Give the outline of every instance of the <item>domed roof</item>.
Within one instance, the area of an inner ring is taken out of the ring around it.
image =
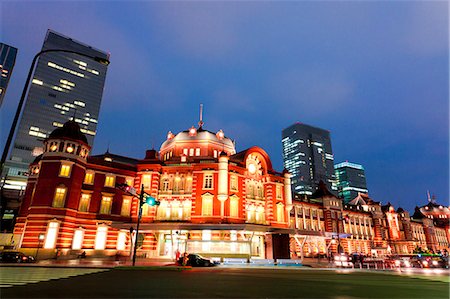
[[[201,127],[197,129],[193,126],[191,129],[183,131],[175,135],[170,132],[168,134],[168,139],[161,145],[160,152],[163,152],[167,149],[178,143],[187,143],[191,142],[196,143],[204,142],[209,143],[216,143],[227,149],[233,154],[235,153],[235,146],[233,141],[229,138],[225,137],[222,130],[216,133],[206,130]]]
[[[48,139],[64,138],[68,138],[70,139],[85,142],[83,143],[88,144],[86,136],[81,132],[81,128],[80,127],[75,121],[71,120],[65,123],[62,127],[57,128],[50,134]]]

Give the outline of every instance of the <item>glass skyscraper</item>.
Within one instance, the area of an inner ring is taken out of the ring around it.
[[[8,177],[19,177],[28,170],[28,166],[36,157],[42,153],[42,141],[57,127],[61,127],[66,121],[73,119],[81,126],[82,132],[86,134],[89,143],[92,147],[94,140],[107,70],[107,66],[96,61],[76,54],[60,52],[43,53],[38,60],[21,117],[6,165]],[[109,54],[48,29],[42,50],[57,49],[75,51],[87,55],[104,59],[109,59]]]
[[[366,182],[365,172],[363,166],[358,164],[347,162],[343,162],[335,165],[335,172],[337,180],[337,186],[340,197],[344,198],[345,204],[353,199],[360,193],[368,193]]]
[[[17,48],[12,47],[3,43],[0,43],[0,107],[1,107],[7,88],[15,63],[17,52]]]
[[[44,53],[39,56],[30,84],[27,97],[16,130],[2,173],[1,204],[2,229],[10,229],[11,225],[20,205],[20,200],[26,185],[28,166],[33,160],[43,152],[42,143],[56,127],[62,127],[65,122],[72,119],[80,125],[82,131],[87,137],[89,145],[93,145],[100,110],[107,69],[107,65],[99,62],[100,60],[109,61],[109,54],[48,29],[43,45],[42,50],[62,50],[73,51],[99,59],[94,60],[77,54],[64,52],[54,52]]]
[[[336,189],[335,182],[334,163],[331,144],[330,132],[323,129],[300,123],[296,123],[282,131],[282,142],[284,167],[292,174],[292,189],[294,193],[310,195],[316,190],[320,181],[323,181],[331,192],[335,193]]]

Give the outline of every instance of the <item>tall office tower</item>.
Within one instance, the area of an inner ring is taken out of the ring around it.
[[[3,190],[23,190],[26,184],[26,177],[29,164],[43,152],[42,143],[56,127],[62,127],[65,122],[72,119],[80,125],[82,131],[87,137],[89,145],[93,145],[107,70],[107,64],[100,63],[109,61],[109,54],[48,29],[43,45],[42,50],[61,50],[72,51],[86,55],[87,57],[78,54],[59,51],[44,53],[39,56],[35,70],[33,74],[21,117],[16,128],[16,134],[11,145],[11,149],[2,174]],[[2,209],[5,209],[4,204],[6,195],[2,193]],[[14,209],[10,199],[6,209]]]
[[[82,127],[82,132],[86,134],[90,145],[92,146],[96,131],[97,123],[106,75],[107,66],[96,61],[73,53],[55,52],[49,52],[41,55],[37,63],[19,124],[16,130],[16,134],[8,161],[10,175],[17,175],[18,171],[27,171],[29,163],[42,153],[42,141],[57,127],[61,127],[68,120],[73,118]],[[99,57],[107,60],[109,55],[102,51],[98,50],[48,29],[44,42],[42,50],[57,49],[79,52],[94,57]]]
[[[1,72],[0,81],[0,107],[1,107],[7,88],[10,79],[15,63],[17,52],[17,48],[12,47],[3,43],[0,43],[0,74]]]
[[[345,204],[353,199],[360,193],[368,193],[366,182],[365,172],[363,166],[361,165],[348,162],[343,162],[335,165],[335,172],[337,180],[337,186],[340,197],[344,198]]]
[[[331,192],[336,192],[333,156],[329,131],[300,123],[296,123],[282,131],[282,139],[284,167],[292,174],[292,189],[294,193],[310,195],[317,189],[320,181],[323,181]]]

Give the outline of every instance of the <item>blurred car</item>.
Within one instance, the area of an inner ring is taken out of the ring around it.
[[[351,257],[346,254],[342,253],[334,256],[334,265],[337,267],[342,267],[346,268],[349,267],[353,267],[353,263],[351,261]]]
[[[197,254],[189,254],[186,266],[199,267],[208,267],[215,266],[219,264],[219,262],[216,262],[208,258],[202,257],[201,255]],[[178,258],[178,264],[182,265],[183,263],[183,257]]]
[[[36,259],[32,256],[28,256],[21,252],[17,251],[4,251],[0,253],[0,262],[5,263],[34,263]]]

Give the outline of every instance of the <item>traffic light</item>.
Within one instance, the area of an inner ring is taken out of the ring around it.
[[[148,195],[146,195],[144,199],[144,203],[148,204],[150,206],[160,205],[160,201],[156,200],[155,198]]]

